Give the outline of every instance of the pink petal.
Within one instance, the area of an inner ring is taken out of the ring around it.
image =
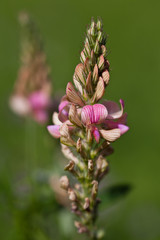
[[[106,101],[103,103],[107,109],[108,110],[108,114],[107,118],[110,119],[116,119],[120,118],[123,114],[124,103],[122,99],[120,99],[120,101],[121,109],[119,106],[116,102],[110,101]]]
[[[66,106],[69,104],[69,101],[65,101],[67,100],[63,101],[59,104],[58,110],[59,108],[59,112]]]
[[[105,106],[101,104],[96,104],[94,105],[86,105],[86,106],[82,108],[81,117],[81,119],[84,125],[94,124],[95,123],[99,124],[100,123],[104,120],[105,120],[108,114],[107,110]]]
[[[118,124],[118,127],[120,130],[121,135],[125,133],[129,130],[129,127],[125,125],[121,124]]]
[[[69,106],[67,105],[59,112],[58,117],[59,119],[62,123],[68,120],[69,118],[68,119],[69,113]]]
[[[60,125],[51,125],[47,126],[47,128],[49,132],[52,136],[56,138],[60,138],[60,136],[61,136],[59,131],[60,127]]]
[[[97,143],[99,143],[100,138],[100,134],[97,128],[95,128],[93,132],[94,137]]]
[[[83,107],[81,113],[81,119],[84,125],[88,125],[92,123],[93,123],[94,119],[94,117],[93,106],[91,105],[87,105]]]
[[[33,109],[37,109],[46,108],[48,106],[49,102],[48,96],[43,92],[41,91],[37,91],[33,93],[29,96],[29,100]]]
[[[94,123],[99,123],[103,121],[107,118],[108,112],[105,106],[101,104],[95,104],[94,106],[93,104],[94,118]]]

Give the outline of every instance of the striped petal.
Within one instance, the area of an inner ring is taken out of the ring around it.
[[[107,70],[102,73],[102,77],[106,85],[110,82],[109,81],[110,75],[108,70]]]
[[[66,93],[69,100],[70,101],[74,103],[79,105],[80,106],[84,106],[84,104],[80,97],[79,96],[72,83],[70,82],[67,84]]]
[[[102,130],[104,129],[99,130],[103,138],[110,142],[112,142],[119,138],[121,134],[119,133],[121,132],[119,128],[114,128],[116,129],[108,130]]]
[[[47,128],[50,134],[55,138],[60,138],[61,134],[60,136],[60,130],[59,132],[60,126],[58,125],[51,125],[47,126]]]
[[[98,68],[97,63],[94,67],[93,72],[93,81],[95,84],[98,80]]]
[[[92,85],[91,78],[91,72],[89,72],[86,82],[86,88],[88,93],[93,93]]]
[[[69,118],[72,123],[80,127],[82,127],[82,124],[79,118],[77,110],[75,105],[73,104],[72,104],[69,110]]]
[[[121,117],[122,117],[124,108],[124,103],[122,99],[120,99],[120,102],[119,100],[121,107],[120,109],[119,105],[115,102],[111,101],[106,101],[102,103],[106,106],[108,113],[107,119],[117,119]]]
[[[82,108],[81,117],[81,119],[84,125],[87,125],[95,123],[99,124],[100,123],[105,120],[108,114],[107,109],[101,104],[96,104],[94,105],[86,105],[86,106]]]
[[[75,69],[75,74],[79,81],[83,83],[84,85],[86,80],[85,78],[84,67],[85,66],[81,63],[77,65]]]
[[[97,84],[96,91],[94,97],[94,101],[97,101],[101,99],[104,94],[105,89],[104,82],[102,78],[103,77],[100,77],[98,83]]]
[[[88,125],[94,122],[94,117],[93,106],[91,105],[87,105],[82,108],[81,117],[82,122],[84,125]]]
[[[83,94],[83,89],[81,84],[77,79],[74,73],[73,79],[74,85],[75,85],[77,90],[79,91],[82,96]]]

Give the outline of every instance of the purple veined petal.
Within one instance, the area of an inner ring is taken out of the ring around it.
[[[70,107],[71,106],[67,105],[63,108],[62,109],[59,113],[58,116],[59,119],[62,123],[68,120],[69,118],[69,111]]]
[[[60,138],[61,134],[60,136],[60,130],[59,132],[60,126],[61,125],[51,125],[47,126],[47,128],[50,134],[55,138]]]
[[[102,122],[107,118],[108,112],[105,106],[101,104],[95,104],[94,106],[93,104],[94,118],[94,123],[100,123]]]
[[[128,131],[129,129],[129,127],[125,125],[121,124],[118,124],[118,128],[120,129],[121,136],[122,135]]]
[[[104,139],[105,139],[110,142],[112,142],[119,138],[121,134],[120,133],[120,129],[119,128],[115,128],[110,130],[105,130],[101,129],[100,132],[100,133]]]
[[[28,98],[33,109],[43,109],[47,108],[49,104],[49,100],[48,95],[41,91],[35,91],[37,92],[33,92],[29,97],[30,98]]]
[[[100,138],[100,134],[98,128],[95,128],[93,132],[93,135],[97,143],[99,143]]]
[[[86,106],[82,108],[81,117],[81,119],[84,125],[94,124],[94,123],[98,124],[104,121],[106,118],[108,114],[107,110],[105,106],[101,104],[97,104],[93,105],[86,105]]]
[[[81,113],[81,119],[83,124],[86,125],[92,124],[94,121],[94,115],[93,106],[91,105],[87,105],[83,107]]]
[[[69,104],[69,101],[65,100],[66,101],[62,101],[59,105],[58,110],[59,108],[59,112],[65,107]]]
[[[108,112],[107,120],[108,119],[116,119],[120,118],[123,114],[124,103],[122,99],[120,99],[120,101],[121,109],[119,106],[116,102],[112,101],[106,101],[103,103],[106,108],[107,108]]]

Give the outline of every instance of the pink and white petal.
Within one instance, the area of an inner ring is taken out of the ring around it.
[[[105,106],[101,104],[95,104],[93,105],[94,119],[94,123],[97,123],[98,124],[102,122],[107,118],[108,112]]]
[[[52,120],[55,125],[61,125],[63,123],[59,120],[58,116],[58,113],[56,112],[54,112],[52,116]]]
[[[87,105],[83,107],[81,113],[81,120],[84,125],[88,125],[93,123],[94,121],[94,115],[93,106],[91,105]]]
[[[120,129],[121,136],[122,135],[128,131],[129,129],[129,127],[125,125],[121,124],[118,124],[118,128]]]
[[[108,130],[102,130],[104,129],[99,130],[101,134],[104,139],[110,142],[112,142],[119,138],[121,134],[120,133],[120,129],[118,128],[114,128],[116,129]]]
[[[49,132],[52,136],[56,138],[60,138],[61,134],[60,136],[60,130],[59,132],[60,126],[61,125],[50,125],[48,126],[47,127],[47,128]]]
[[[97,143],[99,143],[100,138],[100,134],[98,129],[96,127],[93,132],[93,135]]]
[[[123,114],[123,108],[124,104],[123,100],[120,100],[121,108],[119,106],[116,102],[112,101],[106,101],[102,104],[107,108],[108,114],[107,119],[116,119],[120,118]]]

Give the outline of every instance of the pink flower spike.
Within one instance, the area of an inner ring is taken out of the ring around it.
[[[121,124],[118,124],[118,128],[120,129],[120,134],[123,135],[125,133],[129,130],[129,127],[125,125]]]
[[[107,110],[105,106],[101,104],[97,104],[93,105],[87,105],[82,108],[81,117],[81,119],[84,125],[94,124],[94,123],[98,124],[105,120],[108,114]]]
[[[120,118],[123,114],[124,104],[124,102],[121,98],[120,101],[121,109],[119,106],[116,102],[112,101],[106,101],[103,103],[107,109],[108,113],[107,119],[116,119]]]
[[[49,132],[52,136],[56,138],[60,138],[61,134],[60,136],[60,130],[59,132],[60,126],[58,125],[50,125],[48,126],[47,127],[47,128]]]
[[[99,143],[100,138],[100,134],[98,129],[96,127],[93,132],[93,135],[97,143]]]

